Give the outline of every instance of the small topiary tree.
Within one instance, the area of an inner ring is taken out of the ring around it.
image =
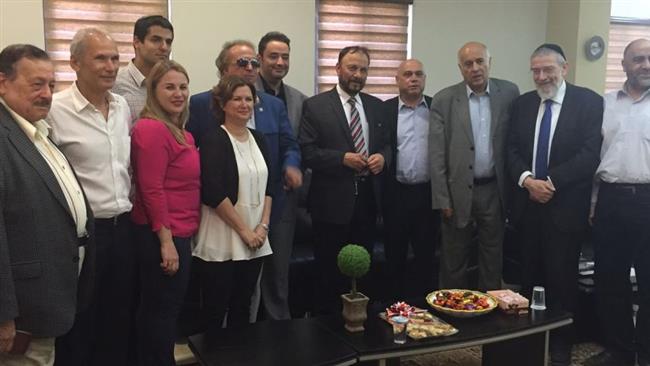
[[[357,279],[363,276],[369,271],[371,259],[367,250],[361,246],[353,244],[348,244],[341,249],[337,257],[337,264],[341,273],[351,278],[351,294],[354,298],[357,294],[356,278]]]

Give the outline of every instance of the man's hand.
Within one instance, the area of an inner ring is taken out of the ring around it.
[[[526,178],[523,183],[523,186],[528,190],[530,199],[536,202],[544,204],[551,200],[554,194],[555,190],[551,182],[544,180],[535,179],[531,177]]]
[[[445,208],[441,209],[441,212],[443,219],[450,220],[453,215],[453,209],[451,208]]]
[[[366,159],[362,154],[358,153],[347,152],[344,156],[343,163],[346,166],[358,172],[362,172],[364,170],[368,167],[368,163]]]
[[[14,338],[16,333],[15,328],[15,324],[14,320],[10,320],[0,324],[0,353],[7,353],[12,349],[13,345]]]
[[[378,153],[376,153],[369,156],[367,161],[370,172],[375,175],[380,174],[383,169],[385,161],[383,156]]]
[[[294,167],[288,167],[285,169],[284,180],[285,182],[284,189],[288,191],[296,189],[302,186],[302,172],[298,169]]]

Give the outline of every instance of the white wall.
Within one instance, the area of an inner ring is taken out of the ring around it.
[[[461,79],[456,63],[456,50],[467,40],[478,40],[487,44],[492,54],[492,76],[509,79],[518,84],[522,91],[532,89],[528,58],[533,49],[545,40],[548,0],[414,0],[412,54],[424,62],[428,75],[426,93],[432,94],[444,87],[457,82]],[[171,19],[175,29],[173,58],[186,66],[190,75],[192,92],[200,92],[213,86],[218,79],[214,60],[225,41],[237,38],[250,39],[255,45],[265,32],[276,29],[285,33],[292,39],[291,69],[286,81],[309,95],[313,94],[315,62],[315,0],[171,0]],[[42,2],[38,0],[0,0],[0,47],[19,42],[30,43],[44,47]]]
[[[457,64],[457,51],[467,41],[474,40],[482,42],[488,46],[492,57],[491,76],[516,82],[522,92],[533,89],[532,77],[529,71],[529,56],[536,47],[544,42],[546,31],[548,0],[543,0],[415,0],[413,7],[413,36],[412,57],[422,59],[428,75],[426,93],[431,95],[443,88],[462,80]]]
[[[0,50],[8,45],[18,43],[28,43],[44,48],[43,4],[41,0],[0,0]]]
[[[254,43],[256,47],[259,40],[266,32],[276,30],[285,33],[291,40],[291,59],[290,70],[285,82],[312,96],[314,90],[315,40],[315,4],[313,0],[171,0],[171,18],[175,31],[175,38],[173,46],[173,58],[187,68],[191,79],[190,86],[193,93],[206,90],[214,85],[218,80],[216,67],[214,61],[225,41],[236,39],[247,39]]]

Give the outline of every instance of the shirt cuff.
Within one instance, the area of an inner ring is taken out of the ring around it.
[[[526,178],[533,175],[531,171],[524,171],[520,176],[519,180],[518,181],[518,185],[522,188],[524,188],[523,184]]]

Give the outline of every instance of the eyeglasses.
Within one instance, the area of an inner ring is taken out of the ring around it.
[[[250,64],[252,68],[259,68],[260,66],[260,62],[259,60],[255,58],[250,58],[242,57],[238,59],[235,62],[238,67],[244,68],[248,66]]]

